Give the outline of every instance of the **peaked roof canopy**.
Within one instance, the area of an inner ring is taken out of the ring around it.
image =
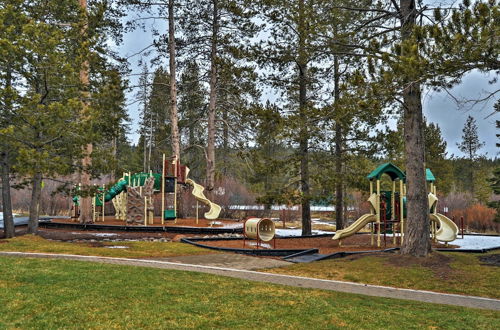
[[[398,167],[391,163],[385,163],[379,166],[366,177],[371,180],[377,179],[375,180],[379,180],[382,175],[385,174],[389,175],[391,179],[392,180],[401,179],[399,180],[405,181],[405,173],[400,169]]]
[[[378,167],[366,177],[370,180],[380,180],[380,178],[384,173],[390,176],[391,180],[401,179],[405,183],[406,177],[404,172],[395,165],[391,163],[384,163]],[[426,171],[426,182],[435,182],[436,180],[431,170],[427,168]]]
[[[434,182],[436,180],[433,174],[430,169],[427,168],[426,171],[426,181],[429,182]]]

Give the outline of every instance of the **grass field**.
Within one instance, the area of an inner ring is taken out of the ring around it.
[[[198,273],[60,260],[0,257],[0,328],[35,328],[39,329],[70,328],[93,328],[97,329],[126,328],[130,329],[189,328],[207,329],[250,328],[322,329],[327,328],[375,329],[416,329],[427,328],[500,329],[500,313],[496,312],[355,295],[258,283]]]
[[[69,243],[47,240],[38,236],[28,235],[24,235],[16,238],[0,241],[0,251],[38,252],[101,256],[112,257],[135,258],[156,258],[187,255],[195,255],[217,253],[211,250],[203,249],[187,244],[175,242],[147,242],[143,241],[125,242]],[[128,248],[109,248],[109,246],[125,246]]]
[[[488,297],[500,299],[500,268],[497,266],[485,265],[478,258],[499,253],[498,251],[485,254],[447,253],[434,252],[430,258],[420,258],[404,257],[397,254],[385,255],[369,255],[328,260],[304,264],[297,264],[285,267],[264,270],[268,272],[326,279],[339,280],[405,288],[417,289]]]

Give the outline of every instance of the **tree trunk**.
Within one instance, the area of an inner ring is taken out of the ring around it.
[[[39,207],[41,194],[42,174],[36,172],[32,180],[32,193],[29,210],[29,214],[28,233],[32,234],[36,234],[38,229],[39,211]]]
[[[210,191],[214,189],[215,179],[215,137],[216,129],[215,125],[216,115],[217,87],[217,52],[219,25],[218,0],[212,0],[213,8],[212,32],[211,49],[211,57],[210,86],[208,116],[208,125],[207,156],[206,177],[206,189]]]
[[[82,110],[82,117],[84,120],[88,120],[88,103],[89,93],[87,89],[89,84],[89,61],[85,59],[81,66],[80,75],[80,81],[85,89],[82,94],[84,98]],[[90,167],[92,163],[91,154],[94,146],[90,143],[84,147],[84,157],[82,160],[83,171],[80,177],[80,181],[83,187],[88,188],[90,187],[90,175],[87,168]],[[92,223],[92,203],[90,197],[82,197],[80,205],[80,223]],[[79,0],[80,7],[86,14],[87,8],[87,0]],[[86,36],[88,25],[86,21],[82,31],[82,35]]]
[[[336,230],[343,229],[344,227],[344,214],[343,199],[344,193],[343,188],[342,161],[342,133],[342,127],[337,109],[340,95],[339,81],[340,81],[339,63],[337,55],[334,58],[334,109],[336,117],[335,120],[335,169],[336,173],[335,190],[335,208]]]
[[[307,105],[307,86],[308,80],[306,47],[305,46],[306,25],[305,18],[305,5],[304,0],[299,0],[299,35],[298,56],[299,86],[299,109],[300,117],[303,122],[299,132],[299,148],[300,170],[300,186],[302,194],[302,199],[301,203],[302,209],[302,235],[311,235],[311,222],[310,199],[309,174],[309,135]]]
[[[174,10],[174,0],[169,0],[168,8],[169,36],[168,40],[169,50],[169,58],[170,80],[170,112],[171,128],[172,148],[174,156],[176,156],[178,161],[180,162],[180,142],[178,124],[177,96],[176,77],[176,52],[175,33]]]
[[[4,150],[1,154],[1,162],[2,193],[3,218],[4,228],[4,238],[10,238],[15,236],[15,229],[12,211],[12,207],[10,185],[10,169],[9,146],[5,145],[3,146]],[[8,63],[6,73],[6,82],[5,87],[9,89],[12,85],[12,68]],[[6,109],[11,109],[12,103],[7,99],[4,105]]]
[[[91,166],[92,160],[90,155],[93,149],[93,145],[89,143],[85,148],[85,155],[82,161],[83,171],[80,176],[80,180],[82,187],[87,188],[86,189],[90,188],[91,183],[90,174],[87,169]],[[93,221],[92,216],[92,202],[91,197],[82,197],[80,204],[80,223],[90,223]]]
[[[223,166],[222,167],[222,175],[227,175],[228,164],[229,152],[229,137],[228,118],[229,118],[227,109],[223,109],[222,112],[223,129],[222,136],[223,140],[222,161]]]
[[[9,155],[7,151],[2,152],[2,171],[1,175],[2,181],[2,200],[3,212],[4,234],[4,238],[10,238],[15,236],[15,229],[12,211],[11,195],[10,188],[10,168]]]
[[[405,140],[406,162],[407,202],[407,217],[405,229],[405,235],[400,253],[416,256],[426,256],[431,252],[430,236],[429,213],[424,160],[425,148],[423,136],[423,121],[421,97],[421,87],[419,83],[413,81],[412,77],[406,77],[405,88],[403,91],[404,113],[404,130]],[[402,21],[402,30],[401,28],[402,42],[409,39],[416,21],[417,12],[414,0],[400,0],[400,6]]]
[[[112,151],[113,159],[117,160],[117,153],[118,144],[117,137],[119,133],[116,133],[116,135],[113,139],[112,144]],[[111,182],[115,182],[116,178],[116,168],[113,168],[111,171],[111,178],[110,176]]]

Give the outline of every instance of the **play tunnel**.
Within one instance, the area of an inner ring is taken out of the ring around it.
[[[249,218],[245,223],[244,227],[244,231],[245,235],[249,238],[258,239],[265,242],[271,241],[275,235],[275,226],[273,221],[267,218]]]

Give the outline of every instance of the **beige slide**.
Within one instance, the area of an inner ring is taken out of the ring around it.
[[[457,237],[459,229],[455,223],[450,219],[444,215],[437,213],[435,214],[430,214],[430,220],[438,223],[439,228],[436,232],[436,240],[444,242],[449,242],[454,241]]]
[[[193,189],[192,193],[195,198],[199,201],[209,206],[211,208],[204,215],[206,219],[212,220],[218,218],[221,210],[220,206],[212,202],[208,199],[205,196],[203,192],[205,189],[204,187],[190,179],[186,179],[186,183],[192,185]]]
[[[351,236],[358,232],[359,231],[369,223],[371,222],[375,222],[376,220],[376,215],[374,214],[365,214],[361,216],[361,217],[348,227],[344,229],[338,230],[336,231],[334,237],[331,239],[335,240]]]

